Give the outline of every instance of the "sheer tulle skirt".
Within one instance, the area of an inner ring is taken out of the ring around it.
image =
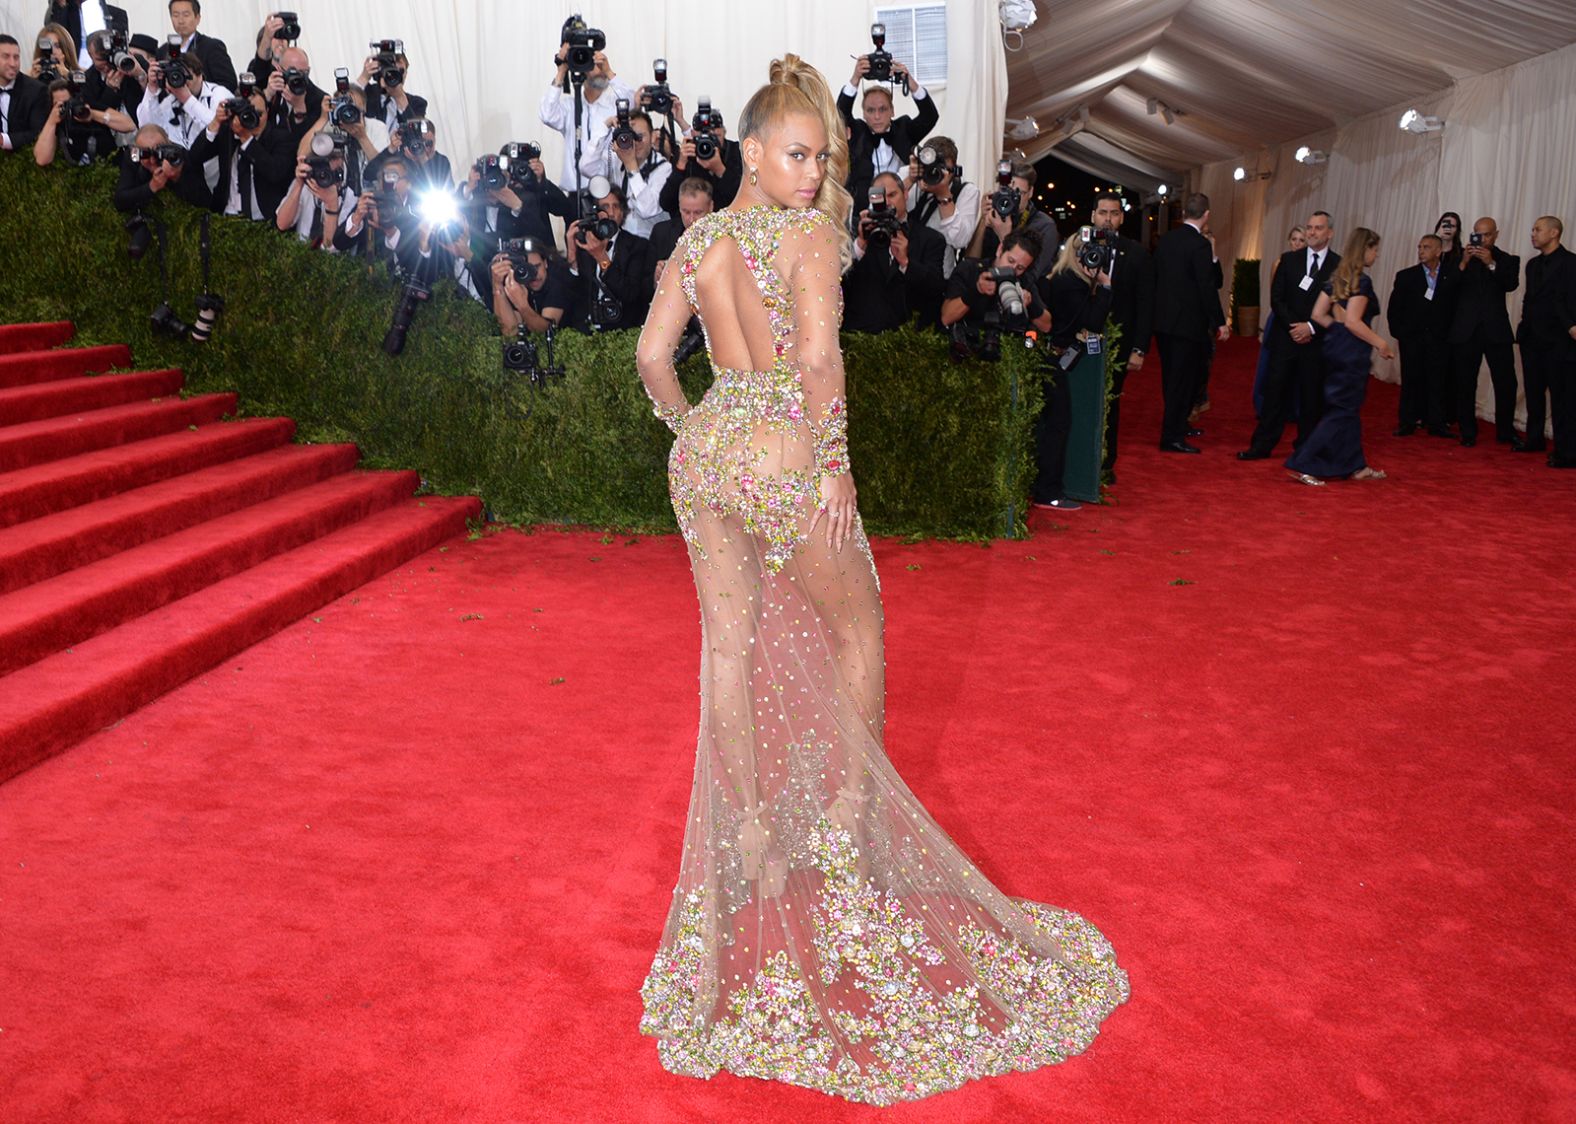
[[[798,1084],[874,1105],[922,1097],[976,1078],[1056,1063],[1087,1048],[1105,1017],[1128,996],[1128,982],[1104,936],[1075,913],[1005,896],[985,879],[908,790],[882,750],[884,694],[883,620],[877,577],[862,526],[839,554],[827,545],[824,521],[806,538],[815,500],[793,506],[792,551],[784,556],[779,535],[764,533],[754,492],[763,486],[792,497],[797,467],[807,464],[808,433],[791,426],[746,426],[750,436],[723,448],[710,396],[688,418],[670,461],[670,483],[689,547],[702,612],[701,713],[694,780],[679,877],[658,953],[643,987],[642,1032],[658,1037],[662,1064],[673,1072],[708,1078],[720,1071]],[[740,491],[739,458],[746,460],[749,486]]]

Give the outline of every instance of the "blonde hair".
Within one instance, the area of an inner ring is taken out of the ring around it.
[[[1073,271],[1077,260],[1077,256],[1083,245],[1082,231],[1080,230],[1069,236],[1047,276],[1054,277],[1064,272]]]
[[[1356,227],[1350,234],[1343,250],[1341,260],[1332,279],[1332,301],[1343,302],[1359,290],[1359,281],[1365,270],[1364,260],[1368,249],[1379,245],[1381,236],[1366,227]]]
[[[738,123],[740,140],[753,137],[763,141],[786,116],[796,113],[808,114],[820,120],[827,134],[829,157],[812,206],[829,217],[841,235],[840,252],[845,270],[852,260],[852,240],[848,229],[853,199],[844,185],[849,169],[849,155],[843,120],[834,97],[823,76],[811,65],[795,54],[787,54],[770,64],[768,84],[760,88],[743,107]]]

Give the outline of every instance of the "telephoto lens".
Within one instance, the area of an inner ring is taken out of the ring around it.
[[[204,293],[196,299],[197,315],[190,331],[191,338],[194,343],[206,343],[210,339],[218,319],[224,308],[224,300],[220,295]]]

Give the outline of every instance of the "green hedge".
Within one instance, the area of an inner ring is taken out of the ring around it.
[[[156,252],[131,262],[120,215],[112,209],[112,168],[36,167],[25,153],[0,157],[0,233],[8,260],[0,282],[5,321],[71,319],[80,344],[127,342],[141,367],[178,366],[186,372],[188,393],[236,390],[243,414],[293,416],[305,441],[355,441],[372,465],[416,468],[433,492],[481,495],[494,518],[517,523],[554,522],[644,530],[673,528],[664,475],[670,435],[650,411],[633,364],[636,332],[561,336],[559,354],[569,377],[541,393],[501,370],[501,343],[490,313],[445,284],[418,310],[404,355],[392,360],[380,351],[398,293],[382,269],[308,249],[266,228],[232,219],[214,219],[213,285],[228,307],[213,341],[201,346],[152,334],[147,317],[160,297]],[[941,336],[905,330],[880,336],[844,335],[851,419],[851,453],[867,525],[878,533],[978,539],[1022,535],[1030,477],[1032,425],[1041,401],[1037,356],[1008,346],[1000,364],[950,363]],[[191,318],[200,284],[195,210],[160,200],[157,210],[170,229],[171,298],[182,318]],[[690,399],[697,402],[711,378],[703,357],[696,357],[680,373]]]

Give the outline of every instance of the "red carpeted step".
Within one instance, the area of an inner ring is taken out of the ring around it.
[[[416,472],[360,472],[343,475],[204,523],[0,597],[0,674],[6,673],[99,634],[129,620],[392,505],[411,495],[420,481]]]
[[[200,426],[234,413],[239,399],[235,393],[221,393],[184,399],[172,398],[130,404],[0,428],[0,473],[86,452]]]
[[[10,425],[176,394],[183,384],[183,375],[176,369],[67,379],[38,385],[0,389],[0,425]]]
[[[27,351],[8,354],[0,353],[0,388],[30,385],[107,371],[113,368],[129,368],[132,362],[130,349],[122,344],[81,348]]]
[[[59,322],[28,324],[0,325],[0,354],[48,348],[64,344],[74,337],[74,326],[69,322]]]
[[[0,474],[0,528],[75,507],[202,468],[262,452],[289,442],[294,433],[294,422],[286,418],[244,420],[201,426]]]
[[[63,652],[48,657],[0,681],[0,782],[119,718],[382,573],[464,531],[467,520],[481,514],[476,498],[428,498],[396,505],[165,606]]]
[[[182,475],[0,531],[0,595],[203,522],[354,469],[359,453],[354,445],[285,446]]]

